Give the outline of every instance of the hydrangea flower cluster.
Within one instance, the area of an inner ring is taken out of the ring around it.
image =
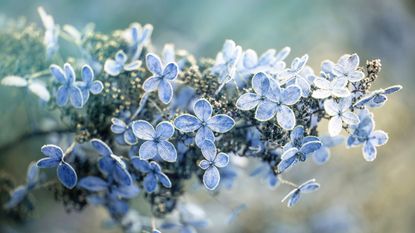
[[[44,87],[34,93],[62,116],[58,124],[70,126],[59,134],[66,140],[43,146],[40,151],[45,157],[28,167],[27,184],[15,188],[5,206],[9,209],[17,207],[32,189],[46,185],[64,186],[61,195],[69,197],[65,204],[71,203],[75,205],[81,203],[106,207],[112,218],[127,232],[144,231],[161,232],[157,229],[176,229],[182,232],[195,232],[198,227],[207,227],[206,219],[195,219],[186,208],[177,208],[181,195],[186,192],[184,183],[196,181],[210,193],[231,187],[241,169],[232,169],[239,164],[232,162],[242,157],[259,160],[263,163],[251,173],[252,177],[260,174],[272,188],[284,183],[294,189],[282,200],[288,200],[288,208],[297,204],[302,194],[316,191],[321,186],[313,179],[299,185],[285,179],[287,174],[301,168],[301,164],[312,158],[318,165],[327,162],[330,155],[330,148],[345,142],[347,147],[361,147],[365,161],[373,161],[377,155],[377,148],[388,141],[388,134],[375,128],[374,114],[370,112],[371,108],[383,106],[389,95],[400,90],[401,86],[371,91],[370,86],[378,77],[380,62],[374,59],[361,66],[358,54],[342,55],[337,62],[323,61],[320,71],[316,72],[308,65],[308,55],[294,58],[289,66],[285,61],[291,49],[287,47],[278,52],[272,48],[259,56],[251,49],[244,49],[231,40],[226,40],[216,59],[196,59],[186,51],[177,50],[170,44],[166,45],[159,58],[158,52],[151,44],[152,26],[135,23],[128,28],[108,35],[92,32],[70,41],[85,53],[81,58],[60,56],[58,42],[62,35],[51,17],[40,7],[39,11],[45,27],[45,50],[50,56],[50,69],[41,75],[28,74],[24,78],[11,75],[1,80],[3,85],[20,87],[28,86],[32,79],[43,79]],[[178,209],[180,216],[176,222],[166,221],[158,228],[152,220],[143,224],[145,213],[138,215],[130,202],[141,195],[150,205],[152,218],[163,218]],[[49,177],[50,181],[44,182],[38,179],[38,168],[56,168],[56,178]],[[328,135],[321,135],[316,127],[328,122]],[[77,69],[83,81],[76,81]],[[73,141],[68,147],[64,141]],[[47,94],[51,98],[41,98]]]

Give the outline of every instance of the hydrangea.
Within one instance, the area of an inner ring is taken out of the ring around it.
[[[78,108],[82,108],[84,103],[84,99],[81,88],[76,84],[76,77],[75,72],[73,68],[69,63],[65,63],[63,69],[56,65],[51,65],[50,70],[52,74],[61,85],[58,89],[56,95],[56,99],[57,105],[61,106],[65,106],[69,100],[74,107]]]
[[[316,191],[321,186],[314,180],[316,179],[311,179],[302,184],[293,190],[284,197],[281,202],[283,202],[288,199],[287,204],[288,207],[291,207],[298,203],[302,193],[308,193]]]
[[[120,184],[129,186],[132,182],[132,179],[130,174],[125,163],[122,158],[114,154],[108,145],[99,139],[93,139],[90,141],[92,146],[102,157],[99,159],[98,164],[100,170],[103,174],[109,178],[113,179]]]
[[[104,67],[104,71],[110,75],[113,76],[117,76],[124,71],[133,71],[138,69],[141,65],[141,61],[137,60],[134,60],[129,63],[127,63],[128,58],[126,54],[121,50],[119,50],[115,55],[115,59],[107,59],[105,62]]]
[[[199,167],[205,170],[203,177],[203,182],[206,188],[210,190],[214,190],[219,185],[220,179],[220,174],[218,168],[222,168],[227,166],[229,162],[229,156],[222,152],[217,154],[217,149],[214,143],[209,140],[205,140],[200,144],[200,148],[204,159],[199,163]]]
[[[343,123],[349,125],[355,125],[359,123],[359,119],[357,115],[349,110],[352,103],[351,98],[344,98],[337,101],[333,99],[329,99],[325,100],[324,104],[324,108],[327,114],[331,116],[328,126],[328,130],[331,136],[336,136],[342,131]]]
[[[324,99],[330,97],[330,96],[335,97],[342,98],[350,96],[351,94],[350,90],[347,88],[348,80],[345,78],[337,78],[337,77],[330,81],[326,77],[322,76],[324,77],[316,77],[314,80],[314,84],[317,88],[317,89],[313,91],[312,96],[313,98],[320,99]]]
[[[255,74],[259,72],[267,72],[272,73],[277,62],[278,62],[276,56],[276,50],[272,49],[270,49],[266,51],[258,58],[258,57],[257,53],[253,50],[251,49],[247,49],[249,50],[244,51],[242,57],[241,62],[242,60],[242,68],[240,72],[242,72],[250,74]]]
[[[299,87],[295,85],[285,88],[281,88],[275,80],[269,78],[267,74],[263,73],[257,73],[252,79],[252,87],[256,93],[246,93],[239,97],[235,105],[240,109],[245,111],[250,110],[256,107],[255,118],[260,121],[268,121],[276,115],[278,124],[283,128],[289,130],[294,128],[296,121],[294,113],[292,109],[287,106],[297,103],[301,96],[301,91]]]
[[[84,103],[82,104],[84,104],[88,101],[90,94],[91,93],[95,95],[100,94],[102,91],[104,87],[101,81],[97,80],[94,80],[95,75],[92,69],[89,65],[84,65],[82,68],[81,76],[83,81],[82,82],[78,82],[77,85],[81,90]]]
[[[50,144],[42,146],[41,151],[46,157],[41,159],[36,163],[39,168],[48,168],[57,167],[57,176],[59,180],[65,187],[69,189],[73,189],[76,185],[78,177],[73,167],[68,163],[64,161],[66,155],[61,148],[55,145]]]
[[[39,181],[39,170],[35,163],[31,162],[33,163],[30,163],[27,170],[26,179],[26,184],[18,186],[11,192],[9,201],[8,202],[4,204],[4,208],[9,209],[16,207],[17,205],[23,201],[30,191],[34,189],[38,183]]]
[[[149,53],[146,57],[146,64],[149,71],[154,75],[147,79],[143,84],[143,89],[147,92],[152,92],[157,90],[159,98],[164,104],[169,104],[173,97],[173,88],[171,82],[175,80],[178,74],[178,67],[176,63],[170,63],[163,67],[161,63],[160,59],[156,54]]]
[[[363,72],[359,70],[358,69],[359,64],[360,60],[358,55],[356,54],[351,54],[353,55],[346,54],[339,58],[338,62],[337,63],[333,68],[333,72],[339,79],[343,79],[343,78],[351,82],[356,82],[362,80],[365,76]]]
[[[367,110],[365,110],[360,113],[359,117],[360,123],[357,125],[351,127],[352,131],[351,135],[347,138],[347,145],[350,147],[354,147],[363,144],[362,150],[365,161],[372,161],[376,159],[377,151],[376,147],[384,145],[388,140],[388,134],[381,130],[374,130],[375,126],[375,123],[373,119],[373,115]]]
[[[151,159],[155,157],[159,157],[165,161],[170,162],[175,162],[177,158],[177,152],[174,146],[168,139],[172,137],[174,133],[174,128],[172,124],[166,121],[161,122],[157,125],[155,129],[149,122],[142,120],[137,120],[132,123],[132,131],[136,137],[145,141],[140,147],[139,151],[139,155],[141,159],[146,160]]]
[[[138,23],[133,23],[125,32],[124,36],[133,51],[133,55],[132,60],[135,60],[139,58],[141,54],[144,47],[150,44],[151,40],[151,35],[153,30],[153,26],[149,24],[142,26]]]
[[[174,120],[174,124],[177,129],[182,132],[188,133],[197,131],[195,138],[196,145],[199,145],[206,140],[215,141],[215,137],[213,132],[221,133],[225,133],[232,129],[235,124],[235,122],[232,118],[227,115],[223,114],[218,114],[212,117],[213,111],[211,104],[205,99],[199,99],[194,103],[193,109],[195,116],[188,114],[184,114],[178,117]]]
[[[134,167],[134,168],[143,173],[146,174],[144,178],[143,185],[145,189],[148,193],[151,193],[155,191],[159,183],[166,188],[171,188],[172,184],[170,180],[167,175],[163,173],[160,166],[157,162],[153,161],[149,162],[145,160],[143,160],[138,157],[134,157],[131,161]]]
[[[236,45],[234,41],[230,40],[226,40],[223,46],[222,51],[217,54],[215,63],[211,70],[212,74],[219,76],[219,83],[226,83],[232,80],[235,76],[238,62],[240,58],[242,53],[242,49],[240,46]]]
[[[293,129],[290,135],[290,142],[284,146],[284,152],[281,156],[281,161],[278,165],[278,171],[281,173],[291,167],[299,161],[306,161],[307,156],[311,154],[317,150],[322,146],[321,142],[319,138],[314,136],[304,136],[305,132],[303,126],[298,126]]]
[[[388,99],[387,96],[388,95],[395,93],[401,90],[402,89],[402,85],[395,85],[389,87],[385,89],[381,89],[374,91],[371,93],[363,97],[357,102],[353,105],[356,107],[362,107],[366,105],[373,108],[374,107],[380,107],[384,105]]]
[[[130,145],[134,145],[138,143],[138,139],[137,138],[134,134],[132,128],[132,124],[133,122],[128,123],[128,124],[121,119],[117,118],[112,118],[111,120],[112,124],[111,126],[111,130],[114,134],[121,135],[122,135],[122,142],[127,144]]]

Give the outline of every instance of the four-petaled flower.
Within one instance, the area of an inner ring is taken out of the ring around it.
[[[165,104],[169,104],[173,97],[173,88],[171,82],[177,77],[178,73],[178,67],[176,63],[169,63],[163,68],[159,57],[153,53],[149,53],[146,57],[146,64],[148,69],[153,75],[144,81],[143,85],[143,89],[147,92],[158,91],[158,98]]]
[[[113,179],[117,182],[122,185],[131,185],[132,181],[131,175],[128,173],[127,167],[122,158],[114,154],[110,148],[104,142],[99,139],[92,139],[90,142],[93,147],[102,157],[99,159],[98,164],[100,171],[109,179]]]
[[[137,120],[132,123],[132,131],[136,137],[145,141],[140,147],[139,151],[139,155],[141,159],[146,160],[151,159],[155,157],[161,157],[164,161],[171,162],[175,162],[177,158],[177,152],[173,144],[167,140],[172,137],[174,133],[174,128],[172,124],[166,121],[161,122],[157,125],[155,129],[149,122],[142,120]]]
[[[143,160],[138,157],[133,157],[131,160],[132,163],[134,168],[141,172],[146,174],[144,178],[143,185],[145,189],[148,193],[151,193],[155,191],[157,187],[159,182],[166,188],[171,188],[172,186],[171,182],[167,175],[163,173],[160,166],[157,162],[153,161],[149,162],[145,160]]]
[[[196,145],[199,145],[205,140],[215,141],[215,137],[213,132],[221,133],[225,133],[232,129],[235,124],[234,120],[226,114],[218,114],[212,117],[213,110],[211,104],[205,99],[199,99],[194,103],[193,109],[195,116],[188,114],[184,114],[176,118],[174,122],[175,127],[182,132],[186,132],[185,133],[197,131],[195,138]]]
[[[15,207],[23,201],[30,191],[34,189],[38,183],[39,181],[39,170],[37,165],[36,167],[36,163],[32,162],[33,163],[30,163],[27,170],[26,179],[26,184],[18,186],[11,192],[10,199],[4,206],[7,209],[13,208]]]
[[[132,59],[132,60],[136,60],[139,59],[144,46],[147,46],[151,41],[151,35],[153,30],[153,26],[151,24],[147,24],[143,26],[140,25],[142,24],[136,23],[132,23],[130,27],[126,32],[125,35],[126,39],[134,53]]]
[[[278,166],[278,172],[281,173],[291,167],[299,161],[305,161],[307,158],[307,156],[320,148],[322,144],[319,138],[314,136],[308,136],[304,137],[305,132],[303,126],[296,126],[292,131],[290,135],[290,142],[284,146],[284,152],[281,156],[281,160]]]
[[[242,48],[236,45],[234,41],[230,40],[226,40],[223,46],[222,51],[217,54],[215,63],[211,70],[212,74],[218,75],[219,79],[219,83],[226,83],[232,80],[235,76],[237,65],[242,53]]]
[[[347,88],[348,80],[345,78],[340,78],[334,77],[331,81],[329,80],[325,77],[316,77],[314,80],[314,85],[318,88],[312,92],[312,97],[318,99],[322,99],[330,97],[329,96],[342,98],[350,96],[351,94],[350,90]],[[322,75],[325,76],[325,74]]]
[[[361,107],[365,105],[366,105],[373,108],[374,107],[380,107],[384,105],[384,103],[388,100],[387,95],[389,95],[399,91],[402,89],[402,85],[395,85],[387,88],[383,89],[376,90],[369,94],[369,95],[362,97],[359,101],[354,104],[355,107]]]
[[[375,122],[374,122],[372,114],[367,110],[362,110],[359,115],[360,123],[357,125],[351,125],[352,134],[348,137],[347,141],[347,145],[350,147],[359,146],[357,145],[363,144],[362,148],[364,159],[367,161],[373,161],[376,159],[377,151],[376,147],[384,145],[388,140],[388,134],[381,130],[374,130],[375,126]]]
[[[266,51],[258,58],[258,57],[257,53],[253,50],[252,49],[248,49],[243,53],[242,58],[242,68],[240,72],[250,74],[255,74],[259,72],[261,72],[272,73],[277,62],[281,62],[282,61],[277,61],[277,59],[275,55],[276,54],[276,50],[272,49],[270,49]]]
[[[128,58],[126,54],[121,50],[120,50],[116,53],[115,58],[115,60],[110,58],[105,61],[104,67],[104,71],[110,75],[112,76],[116,76],[120,74],[123,70],[128,71],[133,71],[138,69],[141,65],[141,61],[137,60],[133,60],[132,62],[128,63],[127,62]]]
[[[365,76],[363,72],[359,70],[358,71],[359,61],[359,57],[356,53],[351,55],[347,54],[339,58],[338,62],[337,63],[333,68],[333,74],[339,78],[344,78],[347,80],[351,82],[356,82],[362,80]]]
[[[101,81],[97,80],[93,80],[95,76],[93,70],[89,65],[84,65],[82,68],[81,76],[83,81],[81,82],[77,82],[77,84],[81,90],[83,98],[83,104],[85,104],[89,98],[90,94],[91,93],[95,95],[101,93],[104,87]]]
[[[357,115],[350,111],[351,102],[351,98],[343,98],[337,101],[333,99],[328,99],[324,101],[324,108],[327,114],[331,116],[328,126],[328,130],[331,136],[335,136],[340,134],[344,123],[350,125],[354,125],[359,123],[359,119]]]
[[[64,161],[66,155],[61,148],[55,145],[50,144],[42,146],[41,151],[46,157],[41,159],[36,163],[39,168],[48,168],[57,167],[57,176],[59,180],[66,188],[70,189],[74,188],[77,182],[77,175],[75,171],[70,164]]]
[[[128,124],[122,120],[118,118],[112,118],[111,120],[112,124],[111,126],[111,130],[114,134],[121,135],[122,135],[122,142],[127,144],[129,145],[133,145],[137,144],[138,141],[136,136],[134,134],[132,128],[132,122],[131,122]]]
[[[220,179],[220,174],[218,168],[222,168],[227,166],[229,162],[229,156],[222,152],[217,154],[217,149],[214,143],[210,140],[206,140],[200,144],[200,147],[203,157],[206,158],[199,163],[199,167],[205,170],[203,177],[203,182],[205,187],[210,190],[214,190],[219,185]]]
[[[237,107],[242,110],[250,110],[256,107],[255,118],[260,121],[268,121],[276,115],[278,124],[283,128],[287,130],[293,129],[296,123],[295,115],[292,109],[287,106],[289,105],[293,105],[301,98],[301,91],[299,87],[295,85],[290,86],[286,88],[281,88],[277,82],[273,79],[269,78],[267,74],[261,72],[256,74],[252,79],[252,87],[256,93],[246,93],[239,97],[236,104]]]
[[[58,66],[54,64],[50,66],[50,70],[52,74],[61,85],[57,90],[56,99],[58,106],[65,106],[69,100],[74,107],[78,108],[82,108],[84,101],[81,89],[77,86],[75,82],[76,80],[76,76],[74,71],[72,67],[69,63],[64,63],[64,71]]]
[[[299,194],[304,193],[308,193],[316,191],[321,186],[314,180],[316,179],[311,179],[302,184],[295,189],[293,190],[284,197],[281,202],[283,202],[288,199],[287,206],[290,207],[294,206],[299,200],[301,195]]]

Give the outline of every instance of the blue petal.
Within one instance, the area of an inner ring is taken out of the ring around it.
[[[111,174],[112,174],[113,170],[114,170],[115,162],[110,156],[104,156],[106,157],[101,157],[98,161],[98,165],[100,172],[107,176]]]
[[[82,80],[87,83],[92,83],[92,82],[94,78],[94,73],[92,69],[89,65],[84,65],[82,68],[81,77],[82,75]]]
[[[213,141],[209,140],[206,140],[199,144],[203,157],[204,155],[205,159],[211,162],[212,162],[215,160],[217,153],[217,149]]]
[[[131,175],[129,173],[126,168],[122,166],[118,163],[116,163],[116,165],[114,167],[114,178],[119,184],[124,185],[131,185],[132,181]]]
[[[265,96],[267,94],[270,87],[270,82],[269,78],[265,73],[261,72],[256,74],[255,74],[253,78],[252,79],[252,87],[257,94],[261,96]]]
[[[54,64],[53,63],[50,67],[50,70],[52,74],[56,79],[59,83],[64,84],[66,84],[66,77],[63,70],[58,66]]]
[[[195,144],[199,146],[202,142],[206,140],[215,141],[215,137],[213,131],[209,128],[205,126],[201,126],[203,127],[200,127],[196,134],[195,139]]]
[[[77,108],[82,108],[83,104],[84,104],[84,100],[82,94],[82,92],[79,87],[74,86],[70,88],[70,101],[73,106]]]
[[[61,160],[64,154],[61,148],[55,145],[50,144],[42,146],[41,151],[45,156],[52,158],[56,160]]]
[[[318,164],[320,164],[320,165],[325,163],[329,160],[330,156],[330,152],[328,148],[322,146],[320,149],[316,150],[313,154],[314,161]]]
[[[159,181],[163,186],[167,188],[171,188],[172,186],[172,184],[169,178],[163,173],[157,173],[156,175]]]
[[[315,151],[321,148],[322,145],[321,142],[317,141],[309,141],[311,142],[304,143],[301,147],[300,151],[305,155],[307,155],[314,152]]]
[[[116,60],[108,59],[107,59],[104,64],[104,71],[110,75],[112,76],[116,76],[120,74],[123,68],[123,66],[115,61]]]
[[[301,90],[301,95],[302,97],[306,97],[310,95],[311,89],[309,82],[304,78],[300,76],[295,79],[295,83]]]
[[[23,201],[27,194],[27,189],[26,187],[22,185],[13,190],[12,194],[11,192],[11,197],[9,201],[6,204],[5,202],[4,208],[7,209],[13,208]]]
[[[401,90],[402,88],[402,86],[400,85],[393,85],[395,86],[391,86],[387,88],[384,90],[384,94],[391,94]]]
[[[267,121],[274,117],[277,112],[277,110],[278,106],[273,102],[266,100],[265,100],[260,103],[259,104],[255,112],[255,119],[257,119],[259,121]]]
[[[173,97],[173,88],[171,84],[167,80],[163,80],[159,83],[158,90],[158,96],[162,103],[166,104],[170,103]]]
[[[201,127],[201,123],[199,119],[191,115],[187,114],[183,114],[175,119],[174,124],[176,128],[182,132],[186,132],[185,133],[189,132],[193,132]]]
[[[126,63],[124,62],[126,62],[128,58],[126,54],[121,50],[119,50],[115,55],[115,60],[118,64],[122,65]]]
[[[213,166],[212,166],[206,170],[205,171],[203,177],[203,182],[206,188],[210,190],[215,190],[218,185],[220,181],[220,174],[217,168]]]
[[[69,88],[66,87],[66,86],[62,86],[58,88],[56,95],[56,101],[58,106],[65,106],[67,103],[69,99]]]
[[[293,193],[291,197],[288,201],[287,206],[290,207],[291,207],[298,203],[298,202],[300,198],[300,193],[297,189],[297,191]]]
[[[92,176],[88,176],[81,179],[78,184],[79,187],[95,192],[107,190],[108,186],[107,182],[98,177]]]
[[[157,125],[155,131],[156,129],[156,137],[160,139],[161,140],[166,140],[173,136],[174,132],[174,128],[172,124],[171,123],[167,121],[163,121]]]
[[[288,107],[284,105],[282,105],[281,104],[280,109],[277,113],[277,121],[280,126],[284,129],[289,130],[293,129],[296,124],[296,119],[293,111]]]
[[[290,136],[291,142],[298,141],[302,142],[304,135],[304,127],[301,125],[299,125],[294,128],[290,134]]]
[[[226,154],[222,152],[218,154],[217,153],[216,159],[215,157],[214,162],[215,166],[220,168],[225,167],[228,165],[229,161],[229,156]]]
[[[239,97],[236,103],[237,108],[244,111],[253,109],[254,108],[260,103],[260,96],[254,93],[246,93]]]
[[[376,159],[377,151],[376,147],[369,141],[367,142],[365,142],[362,148],[364,159],[369,162],[374,161]]]
[[[133,129],[128,129],[124,132],[123,137],[125,142],[129,145],[134,145],[138,143],[138,140],[134,134],[132,130]]]
[[[313,178],[312,180],[310,180],[301,185],[300,186],[299,188],[300,192],[305,193],[309,193],[317,190],[318,188],[319,190],[320,185],[316,182],[315,181]]]
[[[160,77],[156,76],[153,76],[145,80],[143,84],[143,88],[145,92],[151,92],[157,90],[159,87],[160,82],[161,84],[162,79]]]
[[[213,109],[212,108],[211,104],[205,99],[199,99],[199,100],[195,102],[193,109],[195,114],[200,120],[205,121],[206,121],[211,117]]]
[[[112,194],[117,196],[119,198],[125,198],[130,199],[135,197],[139,194],[140,190],[135,184],[130,184],[132,185],[126,185],[120,186],[115,189],[114,189]]]
[[[150,173],[146,175],[143,181],[143,185],[145,189],[148,193],[150,193],[154,192],[157,186],[157,182],[156,177],[154,174]]]
[[[137,120],[132,123],[132,130],[136,137],[145,140],[153,140],[156,135],[155,129],[154,128],[149,122],[142,120]]]
[[[37,166],[40,168],[47,168],[56,167],[61,161],[60,159],[58,160],[54,158],[42,158],[44,159],[40,159],[37,163]]]
[[[139,155],[141,159],[146,160],[154,158],[158,153],[157,148],[157,144],[153,141],[145,141],[140,147],[139,151]]]
[[[178,73],[178,67],[176,63],[169,63],[164,69],[163,73],[163,77],[164,79],[173,80],[177,77]]]
[[[146,63],[148,70],[154,74],[156,74],[160,76],[162,75],[162,71],[161,62],[158,56],[152,53],[148,53],[146,57]]]
[[[278,170],[279,172],[283,172],[292,166],[297,162],[297,157],[298,149],[296,148],[290,148],[282,154],[281,159],[282,159],[280,163],[278,165]]]
[[[146,173],[150,172],[151,169],[149,163],[145,160],[143,160],[138,157],[134,157],[131,159],[132,165],[133,165],[135,169],[139,170],[141,172]]]
[[[164,161],[171,162],[175,162],[177,158],[177,152],[173,144],[167,141],[159,141],[161,142],[157,143],[157,150],[158,154]]]
[[[76,78],[75,73],[73,68],[69,63],[65,63],[64,66],[64,70],[66,78],[67,83],[69,83],[70,84],[75,82]]]
[[[26,177],[26,181],[28,188],[28,189],[32,189],[35,186],[39,179],[39,168],[36,163],[32,162],[31,162],[28,167]]]
[[[112,118],[111,120],[112,124],[111,127],[111,131],[116,134],[120,134],[125,132],[127,128],[127,127],[126,123],[122,120],[117,118]]]
[[[60,163],[57,169],[57,174],[58,178],[60,181],[66,188],[71,189],[75,187],[77,182],[77,175],[75,171],[68,163],[64,162]]]
[[[281,94],[281,102],[284,104],[288,105],[292,105],[294,104],[300,99],[301,95],[301,90],[298,86],[292,85],[294,86],[290,86],[284,89]]]
[[[90,88],[91,93],[96,94],[97,94],[101,93],[104,87],[102,82],[98,80],[97,80],[93,82],[91,87]]]
[[[91,144],[98,153],[103,156],[111,156],[111,154],[113,154],[111,149],[108,146],[108,145],[101,140],[99,139],[93,139],[89,142],[91,142]]]
[[[223,114],[218,114],[209,119],[207,123],[208,127],[215,132],[222,133],[228,132],[228,131],[232,129],[235,124],[235,122],[232,118],[227,115]]]
[[[201,161],[200,160],[199,167],[202,168],[204,170],[205,170],[211,166],[211,163],[208,161],[204,159]]]

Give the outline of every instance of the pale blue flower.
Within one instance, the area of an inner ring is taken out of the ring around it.
[[[174,133],[174,128],[172,124],[166,121],[161,122],[157,125],[155,129],[149,122],[142,120],[137,120],[132,123],[132,131],[136,137],[145,141],[140,147],[139,151],[139,155],[141,159],[146,160],[151,159],[155,157],[159,157],[165,161],[170,162],[175,162],[177,158],[177,152],[173,144],[167,140],[172,137]]]
[[[134,168],[143,173],[146,174],[144,178],[143,185],[145,189],[148,193],[151,193],[155,191],[158,185],[158,183],[160,183],[166,188],[171,188],[172,186],[171,182],[167,175],[163,173],[159,164],[154,161],[149,162],[145,160],[143,160],[138,157],[133,157],[131,161],[132,165],[133,163]]]
[[[227,166],[229,162],[229,156],[222,152],[217,154],[217,149],[214,143],[210,140],[206,140],[200,144],[200,148],[203,155],[205,159],[204,159],[199,163],[199,167],[205,170],[203,177],[203,182],[205,187],[210,190],[214,190],[219,185],[220,179],[220,174],[218,168],[222,168]]]
[[[386,102],[388,98],[387,99],[387,95],[389,95],[399,91],[402,89],[402,85],[395,85],[389,87],[385,89],[381,89],[374,91],[368,95],[363,97],[357,102],[353,105],[356,107],[361,107],[365,105],[369,106],[370,107],[379,107],[383,106]]]
[[[10,200],[6,203],[5,202],[4,208],[8,209],[16,207],[19,204],[23,201],[30,191],[34,189],[38,183],[39,181],[39,170],[37,166],[36,167],[36,163],[32,162],[33,163],[30,163],[27,170],[26,179],[26,184],[22,185],[19,186],[12,191],[10,196]]]
[[[329,136],[321,136],[323,137],[319,137],[322,144],[322,145],[319,150],[314,151],[312,155],[315,162],[320,165],[325,163],[329,160],[330,156],[330,148],[331,148],[340,144],[345,140],[342,136],[333,136],[335,137]]]
[[[52,16],[46,13],[46,11],[42,8],[44,7],[38,7],[38,12],[40,16],[43,25],[45,29],[44,41],[43,42],[46,48],[46,53],[48,58],[51,58],[53,54],[57,52],[59,48],[58,40],[59,36],[60,29],[58,25],[56,25]]]
[[[91,93],[95,95],[101,93],[104,87],[102,82],[98,80],[94,80],[95,75],[94,74],[93,69],[88,65],[84,65],[82,68],[81,74],[83,82],[77,82],[78,87],[81,89],[82,94],[84,103],[82,104],[85,104],[89,98],[90,94]]]
[[[217,75],[219,79],[219,83],[226,83],[234,79],[236,73],[237,65],[242,53],[242,48],[236,45],[234,41],[230,40],[226,40],[223,46],[222,51],[217,54],[215,63],[211,70],[212,74]]]
[[[128,186],[132,184],[132,179],[130,174],[127,169],[126,165],[122,158],[114,154],[108,145],[102,141],[98,139],[92,139],[90,142],[93,147],[101,156],[98,162],[99,170],[109,179],[113,179],[120,184]]]
[[[281,88],[275,80],[269,78],[267,74],[261,72],[256,74],[252,79],[252,87],[255,93],[246,93],[239,97],[235,105],[240,109],[245,111],[250,110],[256,107],[255,118],[260,121],[268,121],[276,115],[278,124],[283,128],[289,130],[294,128],[296,121],[294,113],[292,109],[287,106],[297,103],[301,96],[301,91],[299,87],[295,85],[290,86],[286,88]]]
[[[346,54],[339,58],[339,59],[337,63],[333,68],[333,72],[336,77],[337,75],[337,78],[344,78],[349,81],[352,82],[356,82],[362,80],[365,76],[365,75],[362,71],[358,70],[359,62],[360,62],[359,57],[357,54],[351,54],[353,55]]]
[[[65,63],[63,71],[59,66],[54,64],[50,66],[50,70],[52,74],[61,85],[58,89],[56,95],[56,101],[59,106],[65,106],[69,100],[74,107],[78,108],[82,108],[84,103],[82,92],[79,86],[76,85],[76,76],[73,68],[69,63]]]
[[[175,63],[176,61],[175,56],[175,48],[174,44],[173,44],[167,43],[169,44],[165,44],[162,51],[162,56],[161,56],[163,64]]]
[[[242,67],[240,71],[241,72],[249,74],[255,74],[259,72],[270,73],[271,73],[274,68],[276,61],[277,63],[276,54],[276,50],[272,49],[270,49],[266,51],[258,58],[257,54],[254,50],[250,49],[249,49],[245,51],[244,52],[242,56]]]
[[[129,63],[127,63],[128,58],[126,54],[121,50],[119,50],[115,55],[115,59],[107,59],[105,62],[104,67],[104,71],[107,73],[112,76],[116,76],[118,75],[124,71],[133,71],[138,69],[141,65],[141,61],[137,60],[133,60]]]
[[[372,113],[365,109],[361,111],[359,115],[360,123],[357,125],[352,125],[350,128],[352,132],[349,136],[347,140],[347,146],[354,147],[363,144],[362,150],[365,161],[373,161],[376,159],[377,151],[376,147],[381,146],[387,143],[388,139],[388,134],[381,130],[375,130],[375,124]]]
[[[311,86],[313,83],[315,77],[312,69],[308,66],[305,65],[308,60],[308,55],[305,55],[300,58],[298,57],[293,60],[290,68],[287,69],[284,73],[280,75],[278,79],[283,83],[287,83],[287,86],[294,85],[300,87],[301,91],[301,97],[308,97],[311,93]]]
[[[57,167],[57,176],[59,180],[66,188],[71,189],[75,187],[77,182],[77,175],[75,171],[70,164],[64,161],[65,155],[66,155],[61,148],[55,145],[50,144],[42,146],[41,151],[46,157],[37,161],[37,166],[40,168],[48,168]]]
[[[293,190],[284,197],[281,202],[283,202],[288,199],[287,206],[290,207],[291,207],[298,203],[299,200],[302,193],[308,193],[313,192],[319,189],[320,185],[314,180],[316,179],[311,179],[302,184],[295,189]]]
[[[132,122],[131,122],[128,124],[122,120],[118,118],[112,118],[111,120],[112,124],[111,126],[111,130],[114,134],[121,135],[122,135],[122,142],[127,144],[130,145],[134,145],[138,143],[138,139],[137,138],[134,134],[132,128]]]
[[[295,127],[292,131],[290,135],[290,142],[285,145],[283,154],[281,156],[281,160],[278,166],[278,172],[281,173],[292,167],[294,165],[299,161],[305,161],[310,154],[321,148],[322,144],[319,138],[314,136],[305,136],[305,131],[303,126],[300,125]]]
[[[350,110],[352,102],[351,98],[344,98],[338,100],[332,99],[328,99],[324,101],[324,108],[327,114],[331,117],[328,124],[328,130],[331,136],[339,135],[343,127],[343,123],[347,125],[355,125],[359,123],[359,119],[357,115]]]
[[[195,116],[188,114],[184,114],[176,118],[174,122],[175,127],[182,132],[186,132],[185,133],[197,131],[195,138],[196,145],[199,145],[205,140],[215,141],[215,137],[213,132],[221,133],[225,133],[232,129],[235,124],[233,119],[227,115],[223,114],[218,114],[212,117],[213,110],[211,104],[205,99],[199,99],[194,103],[193,109]]]
[[[316,77],[314,80],[314,85],[318,88],[312,92],[312,97],[318,99],[322,99],[331,97],[329,96],[342,98],[350,96],[351,94],[350,90],[347,88],[348,80],[349,79],[343,78],[339,78],[335,77],[334,79],[330,81],[325,77]]]
[[[152,53],[148,53],[146,57],[146,63],[148,70],[154,75],[145,80],[143,84],[143,89],[147,92],[152,92],[157,90],[159,98],[164,104],[169,104],[173,97],[173,88],[171,82],[177,78],[178,74],[178,67],[176,63],[170,63],[163,67],[160,60],[158,56]]]
[[[142,26],[138,23],[133,23],[125,32],[125,38],[127,41],[130,47],[133,52],[132,60],[136,60],[140,58],[143,48],[151,43],[151,35],[153,30],[153,26],[149,24]]]

